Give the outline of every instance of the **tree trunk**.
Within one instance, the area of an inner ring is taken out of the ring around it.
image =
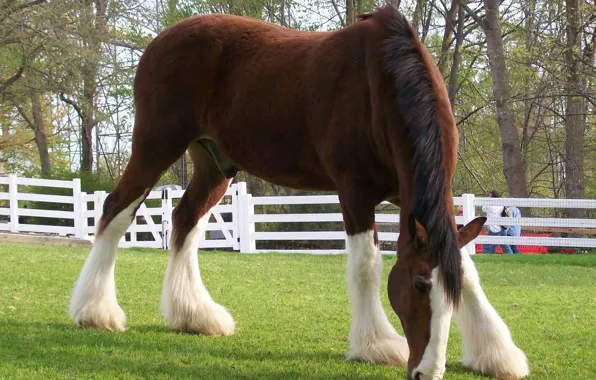
[[[486,35],[489,61],[493,83],[493,93],[496,101],[497,117],[501,137],[504,166],[504,174],[508,185],[509,195],[513,197],[524,198],[528,196],[524,167],[522,161],[519,138],[511,105],[511,97],[506,65],[504,55],[503,43],[499,19],[499,0],[484,0],[486,17],[482,25]]]
[[[565,189],[567,198],[584,198],[584,136],[586,125],[586,107],[583,95],[583,83],[581,71],[581,58],[579,54],[581,50],[581,42],[579,30],[580,14],[580,0],[566,0],[567,25],[566,30],[567,43],[566,50],[567,81],[566,90],[566,136]],[[578,209],[569,209],[570,217],[581,217],[585,214],[584,210]]]
[[[92,134],[93,130],[98,123],[96,114],[97,84],[97,79],[99,71],[99,65],[97,57],[101,56],[101,40],[106,36],[106,25],[107,21],[106,14],[107,4],[108,0],[84,0],[87,7],[87,12],[85,21],[90,23],[93,26],[92,33],[86,41],[85,41],[91,53],[84,61],[82,70],[83,74],[83,104],[81,108],[81,171],[92,171],[94,160],[93,155]]]
[[[449,48],[451,41],[452,32],[455,27],[455,17],[458,12],[459,7],[458,0],[453,0],[450,8],[447,12],[445,18],[445,28],[443,37],[440,57],[437,65],[440,71],[445,78],[446,75]]]
[[[454,51],[453,56],[453,61],[450,74],[449,83],[449,87],[448,92],[451,105],[453,111],[455,105],[455,99],[458,82],[458,75],[461,57],[461,53],[460,49],[464,38],[463,34],[464,24],[464,10],[460,7],[458,13],[457,31]]]
[[[51,163],[49,154],[46,134],[41,103],[41,95],[33,90],[30,95],[32,110],[33,122],[32,127],[34,131],[35,140],[39,153],[41,168],[41,176],[44,178],[51,178]]]
[[[428,5],[428,13],[427,13],[425,18],[422,22],[422,31],[420,37],[421,42],[424,43],[428,35],[432,18],[434,7],[435,2],[434,0],[430,0],[430,2]]]
[[[82,108],[81,123],[81,171],[92,171],[94,161],[93,157],[92,136],[92,131],[96,124],[94,115],[95,107],[96,78],[97,74],[97,65],[92,62],[87,62],[86,66],[83,86],[84,88],[84,104]]]
[[[525,75],[524,80],[525,85],[523,90],[524,98],[524,121],[522,125],[522,138],[521,142],[522,160],[526,174],[528,169],[528,154],[530,142],[530,133],[529,131],[533,113],[534,102],[530,100],[531,94],[531,78]],[[527,52],[530,52],[535,39],[534,23],[535,1],[533,0],[527,0],[524,5],[525,31],[525,47]],[[532,72],[532,63],[529,58],[525,64],[528,72]]]
[[[180,167],[179,178],[182,188],[186,190],[188,186],[187,171],[187,164],[186,153],[181,156],[180,161]]]
[[[426,0],[417,0],[413,16],[412,25],[413,29],[415,30],[418,35],[419,33],[419,27],[420,25],[423,21],[423,16],[424,9],[426,2]]]
[[[353,23],[354,21],[354,0],[346,0],[346,25],[349,25]]]

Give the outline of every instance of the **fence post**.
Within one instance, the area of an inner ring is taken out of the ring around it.
[[[83,194],[81,191],[81,183],[80,179],[76,178],[72,180],[73,185],[72,188],[73,203],[74,219],[74,237],[78,239],[84,239],[84,223],[83,198]],[[86,202],[84,207],[86,210]]]
[[[251,220],[251,216],[254,215],[254,205],[251,204],[251,195],[247,193],[247,187],[245,182],[240,182],[237,184],[238,216],[237,218],[240,243],[240,252],[247,253],[253,253],[256,249],[256,243],[252,238],[255,229],[254,224]]]
[[[475,215],[474,198],[474,194],[462,194],[463,202],[463,211],[464,225],[466,225],[472,221],[476,217]],[[469,243],[463,248],[471,255],[475,255],[476,251],[475,239]]]
[[[172,228],[172,222],[171,224],[173,207],[171,196],[170,188],[166,188],[162,190],[162,249],[168,250],[170,246],[170,240]]]
[[[233,183],[229,186],[232,191],[231,195],[232,215],[232,222],[234,225],[234,236],[233,236],[235,240],[233,246],[233,250],[240,251],[240,226],[238,221],[239,215],[239,210],[238,183]]]
[[[127,231],[130,233],[130,242],[129,242],[131,247],[135,247],[137,242],[137,221],[138,213],[139,209],[137,211],[134,216],[133,215],[132,221]]]
[[[104,191],[95,191],[94,194],[94,224],[97,235],[97,229],[99,225],[99,222],[103,213],[103,207],[106,196],[106,192]]]
[[[87,231],[88,225],[88,219],[87,214],[88,210],[87,195],[89,195],[85,192],[81,192],[81,214],[82,220],[81,235],[83,239],[88,239],[89,235]]]
[[[348,235],[344,228],[345,237],[344,238],[344,254],[348,254],[348,244],[349,246],[348,239]]]
[[[247,231],[246,227],[248,222],[247,217],[247,207],[246,205],[247,201],[247,197],[246,182],[239,182],[236,189],[237,201],[237,210],[236,221],[238,228],[238,232],[239,246],[240,252],[245,252],[248,250],[247,245],[248,240]]]
[[[247,194],[247,201],[248,211],[247,215],[248,243],[248,253],[252,253],[256,251],[256,242],[253,238],[255,231],[255,223],[251,220],[255,213],[254,210],[254,206],[252,202],[252,194]]]
[[[19,225],[18,216],[18,200],[17,196],[18,192],[17,183],[17,177],[13,174],[8,174],[9,188],[9,205],[10,209],[9,212],[10,220],[9,224],[10,232],[18,232],[18,223]]]

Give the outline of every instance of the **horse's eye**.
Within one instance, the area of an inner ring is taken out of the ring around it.
[[[417,275],[414,279],[414,286],[417,291],[424,294],[425,293],[429,290],[431,285],[430,281],[422,277],[418,276]]]

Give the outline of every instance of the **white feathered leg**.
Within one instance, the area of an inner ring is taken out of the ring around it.
[[[117,215],[104,230],[100,236],[96,238],[75,285],[70,299],[69,314],[79,328],[83,326],[110,330],[125,331],[126,317],[117,300],[114,273],[118,243],[132,221],[133,214],[138,205],[143,201],[144,197],[140,197]]]
[[[199,221],[186,237],[182,246],[178,251],[174,247],[170,254],[162,291],[161,305],[164,317],[172,329],[217,336],[230,335],[235,331],[235,323],[231,315],[225,308],[214,301],[202,282],[198,262],[198,248],[200,239],[206,228],[211,211],[210,209]],[[178,231],[173,231],[174,236]],[[172,241],[176,240],[173,235]]]
[[[455,319],[462,335],[464,355],[463,364],[475,371],[502,379],[519,379],[529,375],[529,368],[525,354],[513,342],[509,329],[490,303],[481,287],[478,274],[472,260],[468,254],[462,253],[462,262],[464,273],[464,286],[459,310],[454,313]]]
[[[409,350],[406,339],[398,334],[390,323],[381,304],[379,291],[382,268],[382,260],[378,246],[374,244],[374,231],[369,231],[348,237],[347,243],[348,253],[347,279],[349,297],[352,309],[352,324],[350,332],[350,351],[347,358],[377,363],[406,365],[409,354]]]

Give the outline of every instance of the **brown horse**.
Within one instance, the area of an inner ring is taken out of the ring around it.
[[[229,335],[235,330],[234,320],[225,308],[213,301],[201,280],[197,256],[198,245],[212,208],[218,204],[235,173],[240,169],[276,184],[298,189],[338,191],[348,239],[348,291],[352,309],[349,358],[378,363],[407,364],[409,377],[428,379],[442,378],[452,309],[459,305],[456,315],[464,336],[464,363],[475,370],[505,378],[519,378],[529,373],[524,354],[512,342],[508,329],[490,305],[480,287],[474,266],[467,254],[461,257],[460,248],[477,236],[486,219],[478,218],[457,232],[454,217],[450,183],[455,170],[458,135],[444,83],[427,50],[395,7],[388,5],[361,17],[358,22],[337,32],[299,32],[252,19],[227,15],[206,15],[188,18],[161,33],[149,44],[139,63],[133,89],[136,111],[131,160],[115,190],[107,197],[94,244],[76,284],[70,301],[70,313],[77,325],[124,331],[125,316],[115,297],[114,267],[118,242],[147,194],[167,168],[188,149],[194,162],[194,176],[173,215],[172,247],[163,285],[162,300],[163,313],[171,328],[210,335]],[[375,206],[385,199],[400,206],[402,220],[398,242],[398,259],[388,279],[389,301],[401,320],[407,340],[398,335],[388,320],[379,297],[381,265],[375,222]]]

